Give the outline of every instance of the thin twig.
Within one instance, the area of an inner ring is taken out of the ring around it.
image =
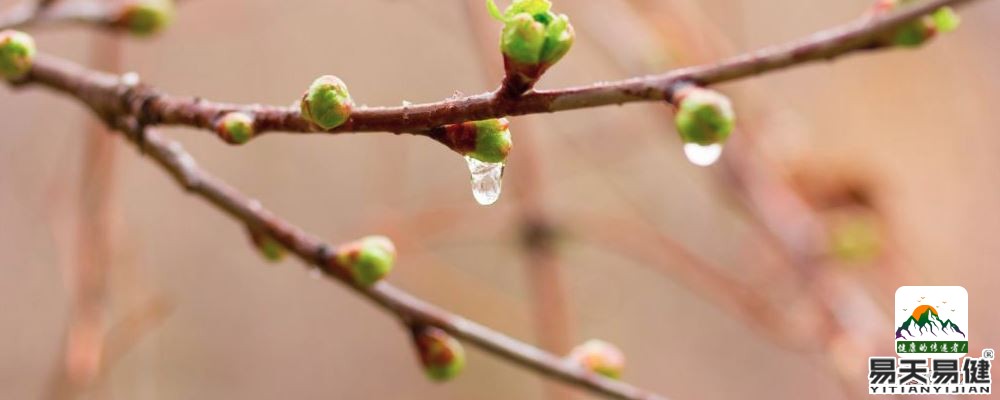
[[[910,21],[928,14],[943,6],[957,6],[974,0],[932,0],[882,16],[865,16],[839,27],[819,32],[790,43],[769,47],[729,58],[718,63],[683,68],[662,74],[553,90],[531,91],[515,99],[498,96],[493,92],[430,103],[388,107],[361,107],[354,110],[348,122],[326,133],[374,131],[428,135],[431,129],[449,124],[507,116],[554,112],[642,101],[668,101],[672,90],[677,84],[689,82],[708,85],[739,79],[814,61],[830,60],[855,51],[882,48],[879,41],[882,36]],[[297,107],[218,103],[196,98],[171,96],[149,86],[141,85],[131,90],[123,90],[115,76],[87,69],[51,56],[39,55],[31,72],[21,83],[36,83],[73,95],[102,113],[137,116],[141,112],[147,124],[182,125],[214,130],[218,118],[229,111],[242,111],[254,115],[257,132],[279,131],[305,133],[317,132],[311,124],[302,118]]]
[[[617,399],[664,399],[659,395],[643,390],[623,382],[609,379],[584,369],[567,360],[524,343],[420,299],[386,282],[380,282],[367,289],[348,283],[340,272],[330,266],[329,260],[336,258],[335,247],[323,242],[262,207],[259,202],[245,196],[224,182],[202,170],[191,156],[177,142],[167,139],[155,131],[147,129],[143,135],[133,123],[117,121],[116,128],[130,133],[125,136],[144,149],[145,153],[167,170],[189,192],[202,197],[241,222],[261,230],[277,240],[308,264],[315,266],[327,276],[343,283],[399,317],[406,324],[419,323],[438,327],[467,342],[502,358],[566,383]]]
[[[101,389],[101,371],[107,369],[102,355],[105,351],[108,303],[108,277],[114,265],[114,216],[115,212],[114,189],[114,172],[117,142],[106,133],[107,127],[97,121],[92,121],[85,127],[86,139],[77,213],[78,224],[73,269],[69,273],[73,286],[70,316],[65,339],[63,359],[56,371],[48,399],[67,399],[91,389]],[[120,41],[117,37],[97,38],[91,46],[91,59],[103,68],[117,70],[120,63]],[[53,2],[38,5],[43,8]]]

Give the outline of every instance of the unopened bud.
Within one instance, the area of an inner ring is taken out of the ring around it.
[[[300,104],[302,117],[323,130],[329,130],[341,125],[349,119],[354,105],[346,86],[337,76],[325,75],[316,79],[303,96]]]
[[[174,15],[174,2],[171,0],[131,0],[123,6],[117,19],[116,24],[127,29],[132,33],[138,36],[149,36],[159,32],[171,23]]]
[[[367,287],[379,281],[391,271],[394,265],[396,254],[395,246],[389,238],[382,236],[369,236],[343,246],[337,251],[337,256],[332,260],[337,264],[333,267],[343,268],[356,285]]]
[[[229,112],[222,117],[217,124],[216,129],[219,136],[229,143],[236,144],[243,144],[252,139],[255,134],[253,117],[243,112]]]
[[[625,358],[622,352],[615,345],[601,340],[592,339],[576,347],[572,350],[568,358],[588,370],[614,379],[620,378],[624,368],[625,362]]]
[[[284,246],[271,236],[257,229],[247,227],[253,244],[264,258],[273,262],[279,262],[285,257],[287,250]]]
[[[551,12],[551,2],[547,0],[516,0],[501,14],[493,0],[487,0],[487,6],[494,17],[504,23],[501,35],[500,47],[504,57],[506,72],[509,80],[513,80],[520,90],[528,90],[544,72],[562,58],[570,50],[575,38],[575,33],[566,15]]]
[[[950,7],[942,7],[935,11],[931,16],[938,32],[945,33],[951,32],[957,29],[961,22],[961,19],[955,11]]]
[[[34,40],[30,35],[16,30],[4,30],[0,32],[0,76],[6,79],[13,80],[22,78],[30,71],[36,51]]]
[[[410,330],[419,359],[428,377],[436,381],[446,381],[454,378],[461,372],[465,364],[465,355],[463,347],[460,342],[446,332],[438,328],[429,326],[416,326]]]
[[[675,122],[677,129],[685,143],[692,143],[705,146],[724,142],[728,138],[734,127],[735,115],[729,99],[725,96],[715,91],[695,86],[686,86],[678,90],[674,97],[673,102],[676,106]]]
[[[500,163],[505,161],[511,151],[513,144],[509,128],[509,121],[505,118],[471,121],[458,124],[447,125],[432,132],[432,137],[460,154],[471,157],[486,163]]]
[[[883,44],[895,45],[903,47],[918,47],[939,33],[946,33],[957,29],[960,23],[960,17],[949,7],[941,7],[931,14],[907,23],[901,26],[881,39]],[[871,10],[872,15],[881,15],[911,3],[916,0],[879,0]]]

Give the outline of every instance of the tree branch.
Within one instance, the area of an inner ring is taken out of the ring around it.
[[[553,90],[531,91],[517,98],[502,97],[493,92],[430,103],[389,107],[360,107],[355,109],[346,123],[325,133],[376,131],[417,134],[436,137],[434,128],[449,124],[507,116],[554,112],[644,101],[669,101],[673,89],[679,84],[691,82],[701,85],[709,85],[748,77],[814,61],[829,60],[855,51],[882,48],[880,37],[912,20],[928,14],[943,6],[957,6],[974,0],[932,0],[882,16],[865,16],[845,25],[816,33],[799,40],[732,57],[717,63],[684,68],[662,74]],[[219,118],[227,112],[241,111],[254,116],[257,133],[273,131],[316,133],[316,129],[300,116],[299,107],[219,103],[196,98],[171,96],[147,85],[125,88],[116,76],[91,70],[54,57],[39,55],[30,74],[18,83],[37,83],[74,96],[104,115],[141,115],[144,123],[155,125],[182,125],[213,130]]]
[[[435,326],[471,344],[507,360],[550,377],[592,392],[619,399],[664,399],[659,395],[643,390],[623,382],[609,379],[584,369],[567,360],[524,343],[420,299],[386,282],[382,281],[367,289],[352,284],[328,261],[336,258],[335,247],[320,240],[279,217],[219,179],[200,169],[195,160],[180,145],[151,130],[142,131],[135,123],[120,119],[115,122],[116,128],[129,133],[125,136],[144,149],[147,154],[170,173],[187,191],[204,198],[234,218],[273,237],[305,262],[317,268],[327,276],[345,284],[397,316],[407,325],[422,324]]]

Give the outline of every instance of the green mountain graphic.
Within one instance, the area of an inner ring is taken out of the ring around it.
[[[966,336],[959,326],[954,323],[950,319],[942,321],[935,310],[933,308],[929,308],[916,318],[910,316],[896,331],[896,339],[908,339],[928,333],[934,336],[956,333]],[[916,335],[910,330],[916,328]]]

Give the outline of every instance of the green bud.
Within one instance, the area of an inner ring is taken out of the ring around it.
[[[218,134],[229,143],[236,144],[243,144],[250,140],[255,134],[253,117],[243,112],[229,112],[222,117],[218,123],[216,129]]]
[[[934,34],[933,26],[928,24],[923,19],[911,22],[904,25],[897,29],[893,34],[893,43],[898,46],[905,47],[916,47],[921,45],[927,40],[931,38]]]
[[[121,12],[117,20],[118,25],[126,28],[132,33],[138,36],[149,36],[157,33],[169,25],[172,21],[174,13],[174,4],[172,0],[133,0],[122,6]]]
[[[287,250],[279,243],[271,237],[265,237],[260,247],[261,254],[268,260],[276,262],[281,261],[285,257]]]
[[[883,43],[904,47],[918,47],[935,36],[938,32],[945,33],[956,30],[960,23],[960,17],[949,7],[943,7],[938,9],[933,13],[917,20],[906,23],[883,38]],[[909,4],[916,0],[879,0],[870,12],[875,15],[885,14],[901,6]]]
[[[462,155],[471,157],[483,162],[492,163],[504,162],[508,156],[513,146],[512,138],[509,129],[509,121],[505,118],[465,122],[460,124],[454,124],[432,131],[431,137],[447,146]]]
[[[544,63],[549,64],[553,64],[562,58],[568,52],[574,41],[575,37],[575,33],[571,24],[567,16],[563,14],[558,14],[549,24],[546,30],[546,38],[540,60]]]
[[[389,238],[382,236],[369,236],[343,246],[338,251],[335,260],[338,266],[346,269],[351,279],[359,286],[368,287],[379,281],[392,270],[396,256],[395,246]]]
[[[429,326],[416,326],[411,331],[418,355],[428,377],[435,381],[446,381],[454,378],[461,372],[465,364],[465,355],[463,347],[460,342],[446,332],[438,328]]]
[[[735,115],[730,102],[727,97],[715,91],[694,86],[689,86],[679,90],[674,97],[674,102],[677,106],[675,118],[675,124],[684,142],[702,145],[708,145],[724,142],[729,136],[734,126]]]
[[[512,139],[509,129],[509,121],[505,118],[476,121],[472,123],[475,127],[476,135],[475,150],[467,155],[484,162],[497,163],[505,161],[513,146]]]
[[[324,130],[329,130],[341,125],[349,119],[354,104],[343,81],[333,75],[325,75],[316,79],[304,95],[300,104],[302,117]]]
[[[585,369],[605,376],[614,379],[619,379],[624,369],[625,361],[624,354],[613,344],[599,340],[592,339],[576,347],[572,350],[568,358]]]
[[[19,79],[23,77],[30,71],[36,51],[34,40],[30,35],[16,30],[5,30],[0,32],[0,76],[6,79],[11,80]]]
[[[250,237],[253,244],[264,258],[273,262],[279,262],[285,257],[287,250],[284,246],[271,236],[259,230],[248,227]]]
[[[546,26],[537,21],[529,14],[520,14],[513,17],[507,22],[505,27],[502,32],[501,47],[503,54],[512,59],[518,62],[526,64],[536,64],[539,62],[546,38]]]
[[[508,74],[517,73],[536,80],[545,70],[558,61],[568,52],[574,41],[575,34],[567,16],[562,14],[556,14],[550,11],[552,4],[547,0],[515,0],[502,15],[493,0],[487,0],[487,6],[494,17],[504,23],[501,35],[500,47],[507,63]]]
[[[932,18],[938,32],[945,33],[954,31],[960,25],[961,19],[951,7],[942,7],[932,14]]]

